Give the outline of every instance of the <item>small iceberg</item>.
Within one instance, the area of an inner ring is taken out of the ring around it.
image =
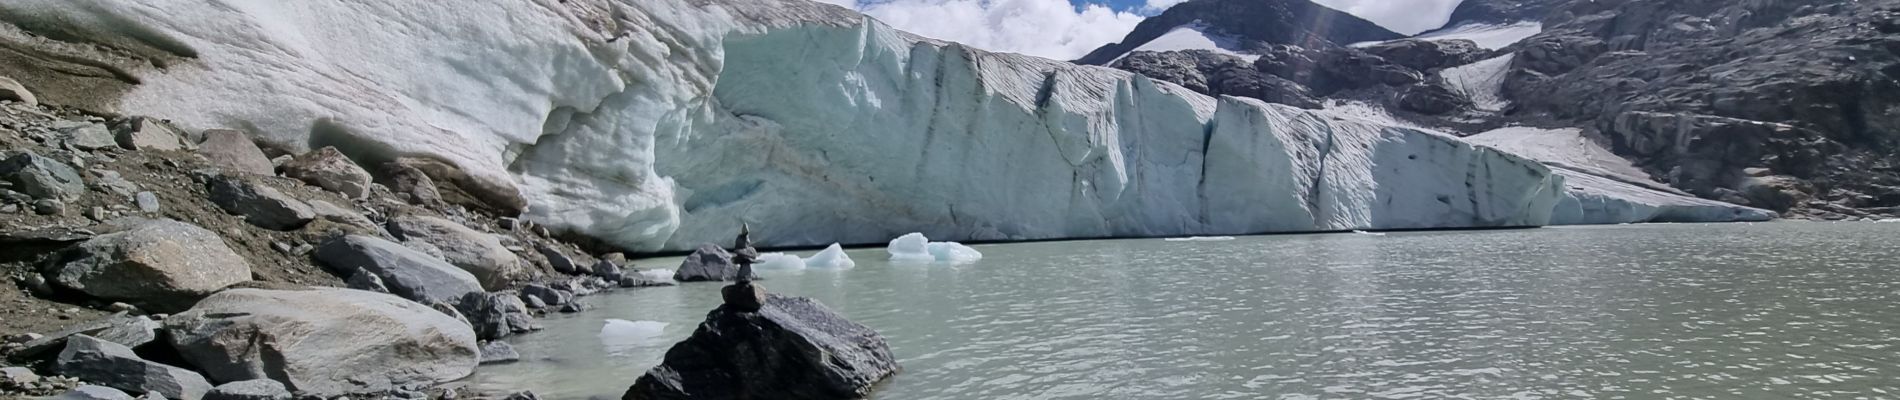
[[[974,249],[956,242],[931,242],[922,233],[909,233],[891,241],[887,248],[891,261],[906,262],[929,262],[962,263],[973,262],[982,259],[982,254]]]
[[[1229,241],[1236,240],[1236,238],[1231,236],[1214,236],[1208,237],[1197,236],[1193,237],[1165,238],[1164,241],[1173,242],[1201,242],[1224,241]]]
[[[1900,218],[1890,218],[1886,219],[1881,219],[1874,222],[1878,223],[1900,223]]]
[[[1372,232],[1361,230],[1355,230],[1351,233],[1362,235],[1377,236],[1386,236],[1386,233],[1376,232]]]
[[[840,244],[834,243],[823,250],[809,258],[804,258],[804,263],[808,268],[821,269],[849,269],[855,267],[855,262],[845,253]]]
[[[767,253],[759,255],[758,262],[755,267],[761,270],[802,270],[806,268],[806,264],[804,260],[794,255],[782,253]]]
[[[656,321],[631,321],[619,319],[607,319],[598,336],[603,343],[612,346],[633,346],[653,344],[665,344],[657,339],[663,334],[664,329],[670,324]]]
[[[651,270],[644,270],[638,272],[641,276],[648,280],[656,282],[674,282],[675,271],[671,269],[653,269]]]

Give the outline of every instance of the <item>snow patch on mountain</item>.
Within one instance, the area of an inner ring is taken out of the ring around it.
[[[1504,48],[1542,32],[1544,27],[1540,21],[1525,21],[1511,24],[1467,23],[1423,33],[1404,40],[1471,40],[1481,48],[1495,50]],[[1365,47],[1385,42],[1362,42],[1349,45],[1353,47]]]
[[[1208,27],[1199,21],[1193,23],[1177,27],[1129,52],[1140,51],[1160,52],[1186,50],[1206,50],[1239,57],[1251,62],[1259,59],[1259,55],[1240,53],[1243,49],[1240,40],[1231,36],[1208,33]],[[1126,56],[1126,52],[1120,57],[1115,58],[1116,62]],[[1107,63],[1112,65],[1114,61]]]
[[[1440,76],[1450,87],[1453,92],[1460,94],[1471,100],[1475,110],[1490,112],[1500,112],[1511,104],[1503,96],[1503,85],[1509,72],[1510,66],[1516,55],[1512,53],[1462,66],[1447,68],[1439,72]]]

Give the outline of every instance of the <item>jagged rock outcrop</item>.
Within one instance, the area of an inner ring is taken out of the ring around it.
[[[427,306],[390,295],[346,289],[320,289],[301,291],[232,289],[207,298],[189,311],[165,319],[170,342],[182,356],[215,381],[230,382],[257,379],[275,379],[298,393],[327,397],[417,388],[458,379],[471,374],[479,361],[476,335],[469,326]]]
[[[1341,46],[1352,43],[1398,39],[1403,36],[1364,19],[1305,0],[1195,0],[1176,5],[1158,15],[1145,19],[1121,42],[1108,44],[1075,61],[1082,64],[1105,65],[1175,28],[1200,22],[1218,32],[1236,37],[1246,42],[1265,44],[1296,44],[1307,45],[1322,43]]]
[[[868,394],[872,385],[896,373],[899,368],[883,338],[872,329],[848,320],[811,299],[772,295],[758,312],[744,312],[728,304],[712,311],[691,337],[669,349],[662,364],[641,376],[622,398],[626,400],[739,399],[769,398],[814,400],[862,398]]]

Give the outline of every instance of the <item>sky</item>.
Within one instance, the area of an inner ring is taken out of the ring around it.
[[[958,42],[989,50],[1020,53],[1062,60],[1075,59],[1102,45],[1120,40],[1142,20],[1184,0],[815,0],[855,8],[897,28],[929,37]],[[1440,27],[1460,0],[1314,0],[1319,3],[1365,18],[1400,33],[1411,34]]]

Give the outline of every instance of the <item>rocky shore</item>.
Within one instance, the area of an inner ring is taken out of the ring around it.
[[[641,274],[617,252],[588,250],[516,217],[521,205],[476,195],[461,172],[433,159],[396,156],[386,160],[353,160],[329,146],[300,154],[257,144],[240,128],[185,132],[158,118],[96,114],[40,104],[26,88],[0,77],[0,271],[12,284],[0,286],[0,398],[39,396],[76,399],[161,398],[173,399],[406,398],[534,398],[533,393],[469,393],[446,383],[468,376],[480,364],[519,358],[500,338],[539,330],[535,315],[585,310],[582,297],[603,289],[673,284]]]

